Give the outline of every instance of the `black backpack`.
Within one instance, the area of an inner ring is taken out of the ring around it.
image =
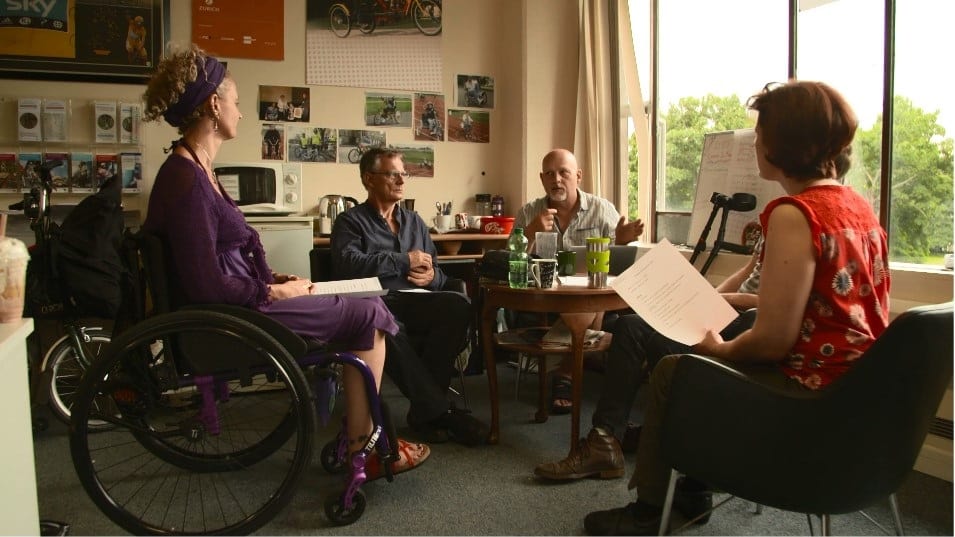
[[[65,298],[75,309],[83,314],[112,319],[116,316],[122,303],[124,281],[129,275],[121,256],[121,248],[125,230],[121,194],[122,183],[119,175],[113,175],[96,193],[85,198],[65,217],[60,227],[60,234],[56,257],[58,271],[64,285]]]

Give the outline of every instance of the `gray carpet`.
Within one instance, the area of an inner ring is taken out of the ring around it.
[[[515,399],[515,369],[500,363],[502,432],[499,445],[469,448],[454,444],[434,445],[431,458],[418,469],[398,476],[392,484],[382,480],[364,485],[368,505],[363,517],[351,526],[331,526],[321,509],[325,494],[339,487],[340,477],[327,475],[314,457],[310,471],[289,507],[257,533],[264,535],[578,535],[583,533],[583,516],[590,511],[619,506],[633,499],[626,489],[626,479],[588,480],[554,485],[536,480],[532,472],[535,464],[564,457],[569,446],[569,416],[555,416],[544,424],[531,423],[536,403],[536,380],[533,376],[522,379],[519,399]],[[70,523],[72,535],[111,535],[124,533],[94,506],[79,485],[71,464],[66,427],[52,420],[49,430],[34,434],[40,517]],[[951,483],[913,471],[897,494],[907,535],[953,535],[953,489]],[[689,535],[785,535],[810,533],[805,516],[767,508],[755,515],[753,505],[737,498],[718,510],[707,525],[691,527],[682,533]],[[881,535],[880,529],[858,514],[833,516],[832,532],[841,535]],[[470,403],[478,417],[489,418],[486,376],[467,377],[466,385]],[[582,425],[586,432],[600,385],[601,375],[587,372]],[[386,382],[383,391],[401,430],[407,404],[394,387]],[[887,528],[892,527],[887,502],[872,508],[868,513]],[[319,448],[333,432],[323,430]],[[628,456],[628,478],[633,464],[633,455]]]

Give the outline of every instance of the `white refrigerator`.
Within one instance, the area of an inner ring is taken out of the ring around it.
[[[310,260],[309,255],[313,245],[313,216],[246,216],[247,221],[259,234],[266,253],[267,262],[273,271],[286,274],[293,274],[303,278],[310,278]]]

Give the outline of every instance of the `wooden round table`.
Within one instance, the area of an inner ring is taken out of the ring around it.
[[[574,283],[565,283],[550,289],[529,288],[525,289],[513,289],[505,285],[493,284],[482,284],[481,289],[483,304],[481,310],[482,321],[481,334],[490,391],[491,421],[488,441],[493,444],[499,441],[499,415],[498,386],[496,369],[494,332],[497,309],[502,308],[521,311],[559,314],[571,332],[572,340],[571,352],[574,359],[572,378],[572,399],[570,451],[574,453],[580,433],[580,414],[582,387],[584,344],[584,335],[588,326],[599,330],[604,312],[628,308],[626,303],[612,288],[590,289],[578,278],[573,278]]]

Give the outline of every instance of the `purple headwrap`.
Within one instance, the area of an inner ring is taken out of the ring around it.
[[[207,56],[203,66],[198,58],[196,62],[197,72],[196,80],[187,84],[184,91],[176,103],[172,104],[163,114],[164,119],[173,127],[181,127],[184,123],[184,118],[188,116],[210,96],[214,93],[224,78],[226,70],[224,65],[211,56]]]

